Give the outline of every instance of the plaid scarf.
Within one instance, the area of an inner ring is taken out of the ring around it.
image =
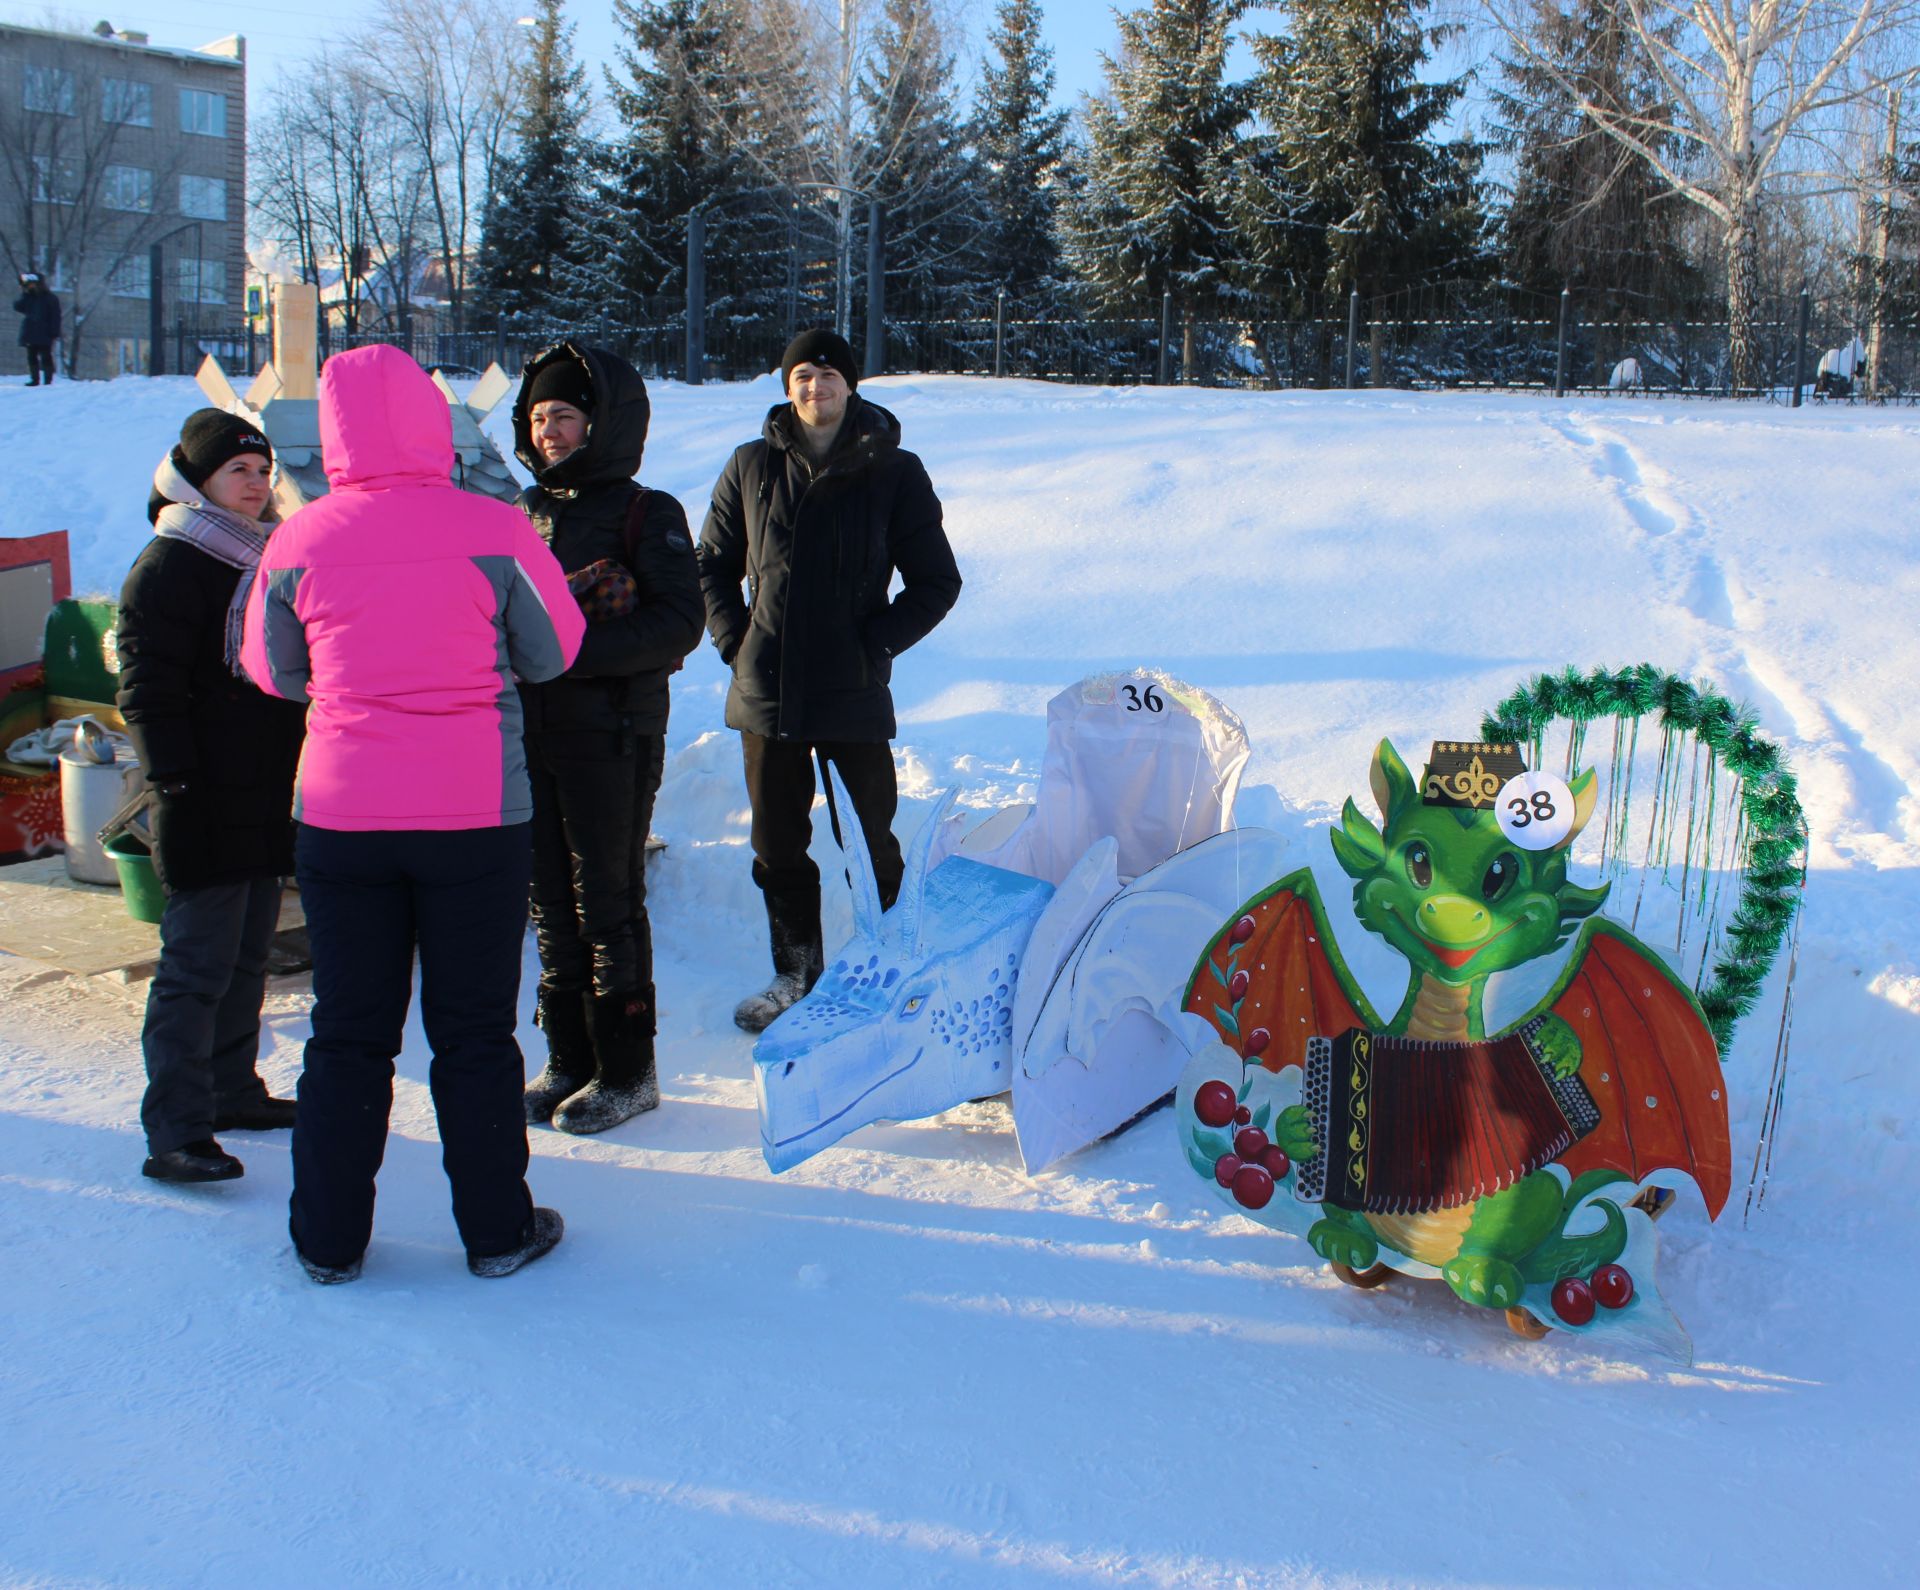
[[[181,475],[170,457],[163,459],[154,477],[154,489],[168,501],[155,520],[155,536],[190,543],[220,562],[241,571],[225,620],[225,661],[236,677],[246,678],[240,662],[243,621],[255,573],[264,552],[268,530],[265,524],[211,503]]]

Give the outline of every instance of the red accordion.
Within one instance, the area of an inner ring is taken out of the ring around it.
[[[1536,1043],[1541,1018],[1499,1039],[1465,1043],[1416,1040],[1351,1029],[1339,1037],[1308,1039],[1303,1097],[1322,1152],[1299,1166],[1295,1193],[1300,1200],[1378,1214],[1418,1214],[1453,1207],[1501,1190],[1554,1161],[1600,1124],[1600,1114],[1579,1076],[1558,1077]]]

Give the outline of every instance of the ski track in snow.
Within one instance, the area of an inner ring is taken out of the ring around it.
[[[1717,1227],[1689,1200],[1662,1223],[1662,1289],[1696,1341],[1691,1366],[1608,1355],[1561,1336],[1524,1344],[1432,1283],[1344,1289],[1303,1245],[1224,1213],[1185,1170],[1163,1112],[1033,1178],[1022,1174],[1004,1101],[866,1130],[776,1181],[759,1158],[748,1043],[727,1012],[765,970],[735,738],[721,729],[725,676],[705,647],[678,677],[652,892],[661,1002],[662,1110],[596,1140],[536,1131],[531,1185],[569,1219],[556,1254],[502,1284],[469,1279],[447,1214],[417,1016],[405,1035],[373,1249],[356,1286],[313,1288],[288,1255],[286,1136],[235,1134],[248,1177],[221,1189],[170,1190],[139,1178],[140,993],[0,958],[0,1585],[1709,1585],[1910,1583],[1915,1243],[1920,854],[1910,787],[1920,761],[1912,494],[1920,427],[1907,413],[1449,396],[1112,391],[916,377],[872,383],[931,468],[968,585],[957,611],[896,669],[904,836],[949,782],[977,809],[1032,796],[1050,694],[1093,669],[1150,662],[1214,691],[1246,719],[1254,746],[1240,818],[1282,830],[1305,862],[1384,733],[1410,754],[1460,732],[1534,669],[1651,660],[1747,696],[1796,761],[1814,830],[1787,1104],[1764,1206],[1741,1218],[1779,1007],[1777,980],[1729,1054],[1736,1187]],[[13,468],[0,493],[8,534],[70,528],[79,586],[111,589],[144,538],[145,479],[198,393],[182,379],[0,391]],[[770,382],[657,389],[646,475],[699,513],[719,465],[777,394]],[[272,987],[262,1071],[282,1091],[297,1077],[310,987],[294,978]],[[62,464],[64,436],[120,438],[79,475]],[[828,940],[849,929],[844,892],[827,888]]]

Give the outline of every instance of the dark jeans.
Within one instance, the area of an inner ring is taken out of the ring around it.
[[[630,993],[653,984],[653,954],[646,904],[645,843],[663,770],[665,737],[608,731],[568,731],[527,735],[526,752],[533,797],[533,911],[545,984],[570,990],[593,989],[596,994]]]
[[[811,807],[816,787],[812,744],[772,739],[742,730],[743,763],[751,813],[750,838],[754,881],[768,898],[818,896],[819,871],[809,854],[812,831]],[[833,742],[817,746],[851,800],[867,842],[883,908],[890,907],[898,893],[904,866],[901,850],[890,829],[897,807],[897,788],[891,748],[887,742]]]
[[[269,947],[277,925],[282,889],[277,877],[177,891],[168,897],[160,927],[162,952],[149,994],[141,1043],[149,1081],[140,1113],[151,1153],[159,1155],[212,1136],[214,1115],[255,1102],[267,1094],[256,1068]]]
[[[29,366],[30,384],[52,384],[54,377],[54,364],[51,345],[39,344],[30,344],[25,347]]]
[[[394,1078],[418,946],[423,1024],[432,1053],[429,1077],[457,1227],[469,1254],[496,1255],[518,1245],[533,1206],[524,1177],[529,1158],[522,1101],[524,1064],[514,1036],[530,873],[530,825],[443,831],[334,831],[301,824],[295,856],[313,956],[315,997],[293,1140],[292,1235],[301,1252],[321,1265],[346,1266],[361,1256],[371,1236],[377,1173],[383,1160]]]

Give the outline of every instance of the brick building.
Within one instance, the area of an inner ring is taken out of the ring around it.
[[[246,264],[246,80],[244,39],[233,36],[193,51],[152,46],[144,34],[116,32],[105,23],[86,35],[0,24],[0,263],[7,268],[5,306],[11,308],[20,271],[39,270],[62,300],[65,342],[58,355],[62,374],[97,377],[148,369],[156,296],[170,351],[177,326],[231,326],[244,314]],[[0,320],[0,375],[26,372],[16,319]]]

